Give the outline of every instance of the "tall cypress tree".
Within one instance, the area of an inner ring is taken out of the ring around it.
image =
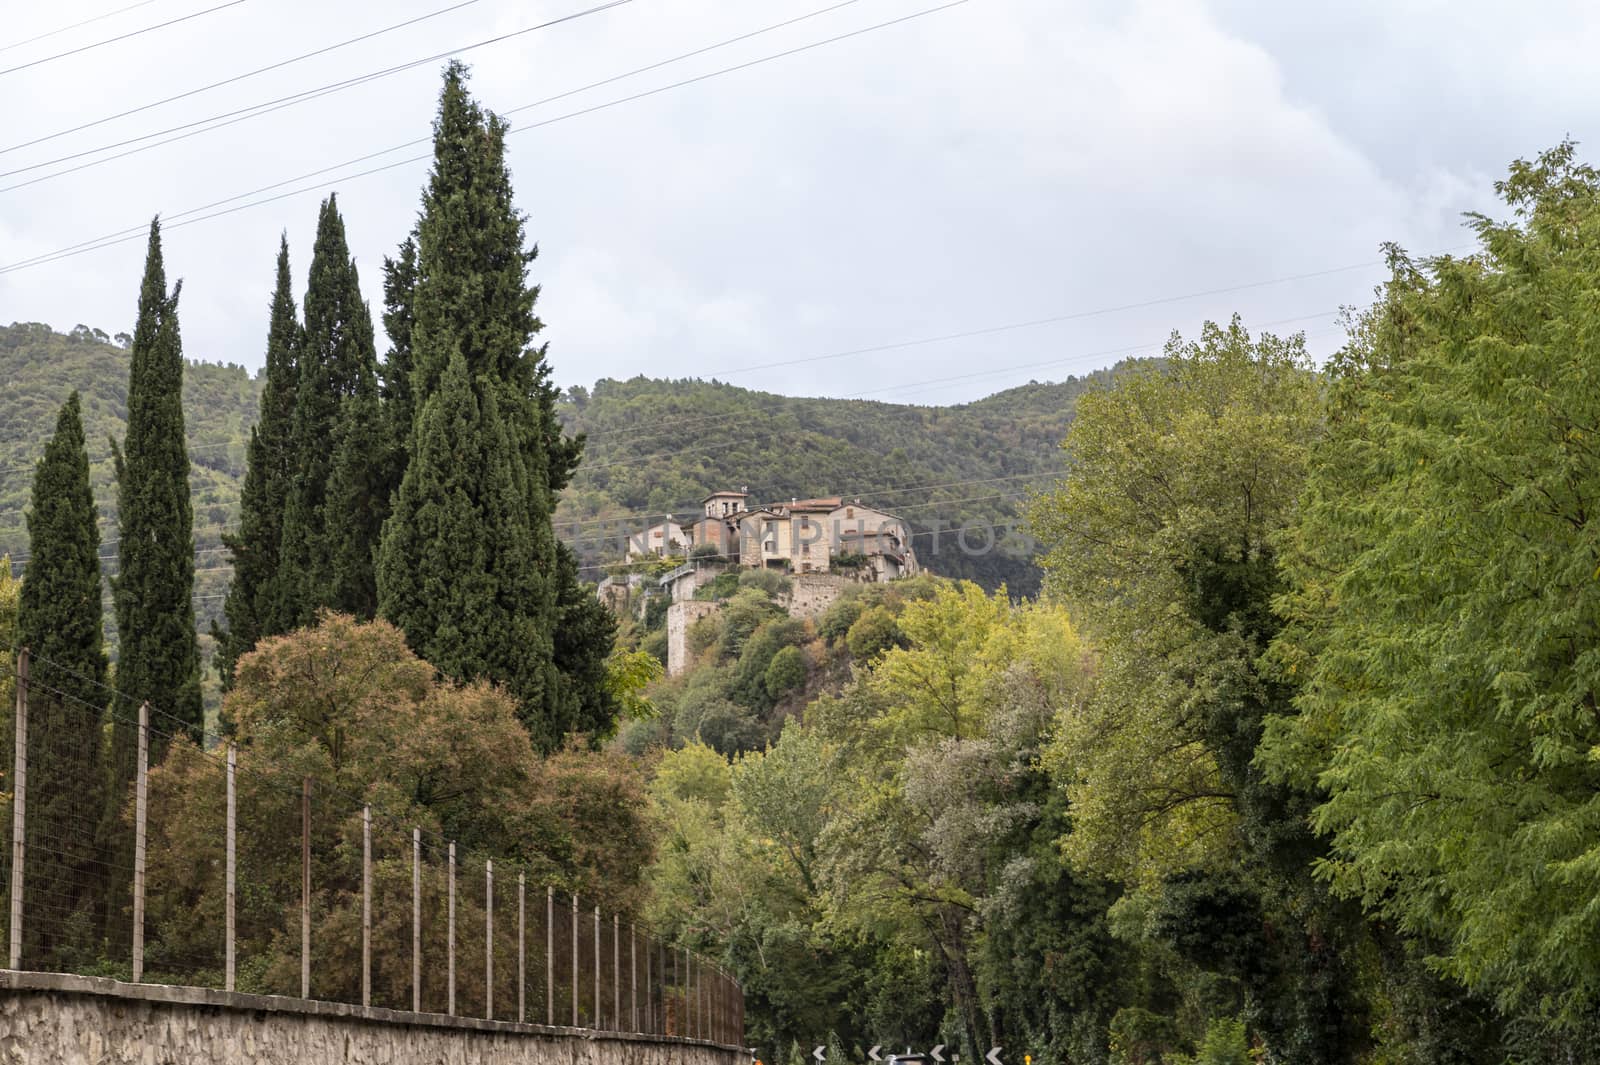
[[[390,347],[381,370],[384,421],[387,433],[385,474],[387,493],[391,498],[398,489],[408,460],[410,441],[415,418],[415,407],[411,381],[413,371],[412,338],[414,319],[412,303],[417,277],[417,238],[413,231],[399,247],[396,257],[384,260],[384,328],[390,340]]]
[[[229,630],[219,635],[218,665],[225,684],[231,683],[233,665],[242,654],[252,649],[261,637],[287,631],[287,604],[280,572],[282,535],[288,490],[294,474],[291,445],[298,371],[297,352],[301,336],[293,294],[287,240],[283,235],[277,260],[276,281],[271,303],[262,396],[258,422],[252,430],[247,457],[247,470],[242,490],[238,533],[223,538],[233,557],[232,580],[225,606]]]
[[[343,498],[330,505],[329,487],[341,448],[370,448],[374,444],[360,424],[376,418],[376,355],[370,311],[361,296],[358,273],[350,255],[335,196],[322,204],[304,306],[304,324],[292,437],[294,479],[285,514],[281,574],[291,604],[287,621],[290,628],[310,623],[319,607],[331,605],[369,616],[375,603],[375,592],[365,592],[365,602],[345,602],[335,594],[335,557],[357,566],[358,572],[344,574],[342,586],[372,588],[371,559],[384,512],[380,508],[374,518],[354,495],[368,475],[346,479]],[[370,410],[347,416],[348,402],[365,393]],[[373,464],[379,456],[370,452],[349,457],[346,463]]]
[[[163,714],[162,728],[183,727],[198,741],[202,724],[199,659],[192,599],[194,547],[182,394],[184,368],[177,310],[182,283],[167,293],[162,257],[159,220],[152,223],[131,353],[126,439],[120,450],[113,444],[119,499],[119,573],[112,581],[119,646],[115,688],[123,698],[115,710],[113,734],[113,784],[120,788],[133,778],[136,730],[131,723],[133,709],[145,700]],[[165,752],[157,736],[151,753],[154,762]]]
[[[18,642],[32,652],[29,747],[28,866],[25,884],[25,955],[30,964],[46,963],[64,950],[90,947],[101,871],[94,826],[101,811],[100,749],[107,665],[103,649],[99,540],[78,394],[74,391],[61,409],[54,433],[37,465],[27,523],[31,555],[21,591],[18,618]]]
[[[569,479],[582,445],[561,435],[544,347],[531,345],[542,324],[533,313],[539,290],[525,276],[537,250],[527,247],[524,216],[515,209],[504,154],[505,123],[480,108],[465,91],[466,67],[454,62],[447,68],[435,130],[434,161],[417,230],[415,280],[410,292],[411,399],[415,412],[408,464],[382,537],[378,575],[381,611],[405,631],[412,646],[446,673],[462,678],[483,677],[504,685],[518,698],[525,723],[537,743],[549,747],[578,722],[576,708],[584,701],[569,694],[592,670],[563,674],[557,662],[555,633],[560,623],[561,562],[551,522],[555,494]],[[451,457],[458,426],[469,427],[479,441],[469,460]],[[403,265],[390,272],[403,282]]]

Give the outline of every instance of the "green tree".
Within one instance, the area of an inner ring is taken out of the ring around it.
[[[192,599],[194,554],[188,456],[181,399],[184,366],[177,310],[181,282],[167,293],[158,220],[152,223],[131,351],[126,439],[119,449],[113,440],[118,487],[119,567],[112,582],[118,639],[116,688],[121,700],[113,710],[112,803],[119,804],[135,769],[135,708],[148,700],[161,724],[152,746],[152,761],[158,761],[165,747],[160,735],[178,728],[198,740],[202,726],[198,648]]]
[[[1300,522],[1288,544],[1290,628],[1275,649],[1284,670],[1304,679],[1294,710],[1274,719],[1260,757],[1279,779],[1326,791],[1314,819],[1333,851],[1318,870],[1333,886],[1431,947],[1440,970],[1496,999],[1508,1014],[1555,1021],[1567,1030],[1543,1035],[1550,1055],[1588,1055],[1600,1000],[1600,959],[1590,947],[1600,926],[1593,899],[1600,858],[1600,559],[1592,534],[1600,461],[1594,449],[1600,397],[1590,339],[1600,317],[1589,294],[1600,281],[1600,173],[1578,162],[1570,142],[1512,168],[1496,188],[1515,214],[1508,222],[1472,217],[1480,248],[1472,255],[1414,260],[1391,248],[1392,281],[1332,368],[1331,433],[1317,452]]]
[[[377,569],[381,611],[404,630],[412,646],[452,677],[489,679],[513,692],[534,742],[549,750],[573,729],[607,730],[616,707],[605,690],[603,666],[613,634],[588,605],[578,602],[575,564],[563,559],[551,523],[555,494],[568,483],[582,444],[564,437],[554,412],[555,396],[543,347],[529,346],[542,325],[533,312],[539,289],[527,283],[526,271],[536,253],[526,245],[524,216],[515,209],[504,154],[505,123],[469,98],[464,66],[453,62],[446,71],[434,139],[434,161],[417,229],[415,280],[409,295],[410,388],[416,415],[410,437],[410,458],[383,534]],[[401,290],[408,276],[405,248],[388,278]],[[388,301],[403,320],[408,299],[399,290]],[[556,635],[565,619],[575,631],[572,637]]]
[[[277,259],[275,285],[271,303],[259,417],[249,439],[246,476],[242,487],[238,532],[222,537],[233,558],[233,572],[225,606],[227,632],[214,634],[219,638],[217,665],[225,684],[231,684],[234,663],[265,635],[279,634],[290,627],[281,565],[283,524],[288,492],[295,474],[292,434],[296,401],[300,331],[292,288],[287,240],[283,235]]]
[[[67,952],[91,948],[102,868],[93,833],[104,801],[100,790],[100,750],[107,664],[103,649],[99,537],[78,395],[75,390],[61,409],[54,434],[36,468],[28,523],[31,551],[17,616],[17,641],[31,653],[29,754],[28,865],[23,906],[27,914],[25,956],[31,966],[68,965]]]
[[[281,575],[291,603],[288,622],[295,627],[310,623],[319,607],[332,607],[365,617],[374,614],[376,594],[371,559],[388,501],[372,486],[380,477],[383,452],[378,408],[375,347],[370,313],[360,291],[358,271],[350,254],[335,196],[322,203],[304,305],[304,332],[299,354],[291,448],[294,473],[284,515]]]
[[[384,259],[384,328],[391,345],[380,369],[382,406],[386,435],[384,470],[385,499],[390,498],[398,491],[406,467],[415,420],[415,405],[411,379],[413,370],[412,335],[414,324],[412,300],[417,281],[417,253],[416,236],[414,231],[401,244],[395,257]]]
[[[1047,587],[1080,607],[1100,653],[1095,687],[1081,709],[1063,719],[1046,759],[1066,788],[1075,828],[1062,844],[1081,869],[1116,877],[1141,892],[1137,938],[1183,996],[1191,1018],[1217,1013],[1207,995],[1222,994],[1226,1012],[1249,1007],[1271,1053],[1307,1063],[1341,1061],[1365,1042],[1356,953],[1364,941],[1358,914],[1330,899],[1305,874],[1320,852],[1304,824],[1310,797],[1269,780],[1253,762],[1265,718],[1288,707],[1289,686],[1259,663],[1280,625],[1271,603],[1281,588],[1275,545],[1292,519],[1322,424],[1320,388],[1301,338],[1251,337],[1236,318],[1227,328],[1208,324],[1195,344],[1172,339],[1164,363],[1081,400],[1064,445],[1073,475],[1036,506],[1032,521],[1041,537],[1057,545],[1045,560]]]
[[[774,700],[779,699],[804,685],[807,673],[805,655],[798,647],[791,645],[779,649],[770,660],[764,673],[764,686],[769,696]]]

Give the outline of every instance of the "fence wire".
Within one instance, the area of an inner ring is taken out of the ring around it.
[[[0,668],[17,686],[15,713],[0,716],[0,758],[12,754],[0,803],[0,875],[10,904],[0,911],[0,934],[9,949],[9,967],[326,1000],[394,1009],[743,1044],[742,996],[738,984],[707,961],[639,926],[635,920],[540,882],[527,865],[467,849],[319,780],[313,765],[256,757],[250,749],[198,743],[182,722],[148,705],[131,710],[104,684],[26,652]]]

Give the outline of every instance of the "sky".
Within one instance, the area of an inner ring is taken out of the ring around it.
[[[164,215],[167,275],[184,280],[180,317],[187,356],[260,368],[278,233],[288,233],[298,296],[303,295],[319,199],[336,191],[374,317],[382,313],[382,263],[413,225],[426,172],[427,139],[446,52],[472,65],[471,91],[514,124],[507,143],[517,199],[541,253],[532,268],[555,380],[563,387],[637,375],[711,378],[785,394],[944,404],[1096,369],[1238,312],[1249,329],[1304,333],[1318,356],[1339,346],[1338,308],[1370,302],[1386,240],[1423,254],[1465,247],[1464,211],[1499,213],[1491,186],[1509,165],[1573,136],[1582,147],[1600,112],[1588,75],[1600,41],[1600,8],[1554,2],[1537,18],[1506,19],[1502,4],[1427,0],[1306,5],[1230,0],[963,0],[782,0],[629,0],[595,11],[606,0],[156,0],[26,44],[28,38],[126,7],[135,0],[68,0],[49,5],[8,3],[0,38],[0,155],[0,182],[0,319],[132,331],[148,219]],[[157,106],[145,105],[420,17],[420,22]],[[411,68],[256,115],[257,105],[420,60]],[[27,267],[31,259],[123,232],[133,239]],[[173,19],[181,22],[56,59],[49,57]],[[468,51],[464,46],[566,17],[576,17]],[[244,119],[211,129],[203,120],[236,111]],[[51,177],[134,147],[145,150]],[[193,210],[224,199],[232,214]]]

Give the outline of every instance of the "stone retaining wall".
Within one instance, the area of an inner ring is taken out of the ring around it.
[[[394,1065],[702,1065],[742,1065],[750,1056],[739,1048],[661,1036],[609,1034],[577,1029],[412,1013],[282,997],[238,994],[195,988],[125,983],[108,979],[0,970],[0,1063],[7,1065]]]

